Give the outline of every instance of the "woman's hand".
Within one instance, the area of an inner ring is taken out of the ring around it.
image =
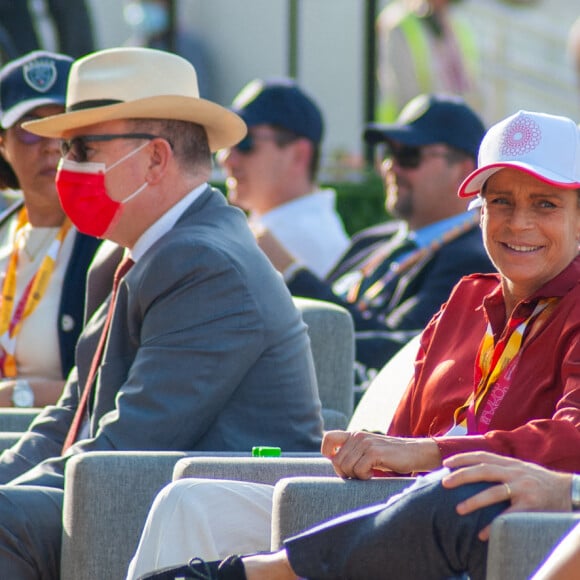
[[[365,432],[328,431],[324,436],[322,444],[322,454],[331,459],[336,473],[341,477],[345,478],[368,479],[375,475],[375,470],[405,474],[413,472],[429,471],[441,466],[441,456],[437,445],[432,439],[408,438],[400,438]]]

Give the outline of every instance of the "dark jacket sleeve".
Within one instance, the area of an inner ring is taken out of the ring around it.
[[[414,336],[419,333],[447,299],[454,285],[465,275],[480,272],[494,272],[493,267],[482,244],[479,228],[474,228],[441,248],[434,254],[400,277],[390,299],[376,309],[362,312],[356,304],[349,303],[333,293],[331,283],[319,279],[308,270],[299,270],[287,286],[293,295],[329,301],[345,307],[352,315],[356,333],[356,360],[367,368],[379,369]]]
[[[58,321],[57,320],[61,362],[62,375],[65,380],[75,363],[75,350],[77,341],[83,325],[85,299],[86,279],[88,270],[94,255],[102,240],[76,232],[73,248],[66,271],[60,301]]]

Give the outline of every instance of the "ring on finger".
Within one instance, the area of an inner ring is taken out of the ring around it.
[[[504,481],[503,485],[505,488],[507,495],[507,500],[510,501],[511,501],[512,495],[512,491],[508,483]]]

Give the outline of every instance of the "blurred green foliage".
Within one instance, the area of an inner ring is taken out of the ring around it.
[[[385,197],[383,183],[379,177],[373,174],[367,176],[359,181],[351,181],[324,183],[322,187],[330,187],[335,189],[337,194],[336,199],[337,209],[343,220],[347,232],[351,235],[369,226],[386,221],[389,217],[385,209]]]

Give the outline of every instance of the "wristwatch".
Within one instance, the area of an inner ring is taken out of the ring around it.
[[[29,408],[34,406],[34,392],[28,380],[22,379],[17,379],[12,394],[12,402],[14,407],[23,408]]]
[[[573,511],[580,511],[580,475],[576,474],[572,474],[571,493],[571,503]]]

